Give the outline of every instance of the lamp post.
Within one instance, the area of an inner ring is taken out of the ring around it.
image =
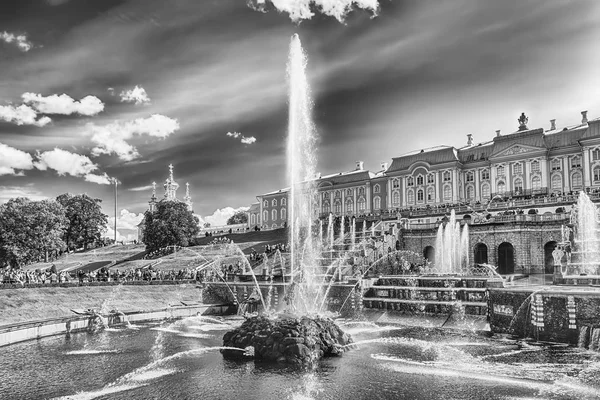
[[[115,178],[113,178],[114,188],[114,242],[116,246],[117,240],[117,190],[118,180]]]

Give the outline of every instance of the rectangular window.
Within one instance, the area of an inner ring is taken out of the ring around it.
[[[481,171],[481,178],[482,180],[486,180],[490,179],[490,171],[486,169]]]
[[[554,171],[558,171],[562,169],[562,165],[561,160],[557,159],[553,159],[551,163],[551,170]]]
[[[513,169],[515,174],[522,174],[522,164],[520,163],[518,163],[513,165]]]
[[[531,164],[531,168],[532,172],[539,172],[540,170],[540,163],[537,161],[533,161]]]
[[[571,168],[577,168],[581,167],[581,158],[579,157],[573,157],[571,160]]]

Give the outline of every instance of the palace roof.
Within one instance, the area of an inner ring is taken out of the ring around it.
[[[391,165],[386,172],[389,172],[406,170],[416,162],[421,161],[425,162],[432,166],[452,162],[458,161],[457,151],[454,147],[448,146],[439,146],[431,148],[419,150],[421,151],[412,152],[402,156],[393,158],[392,164]]]

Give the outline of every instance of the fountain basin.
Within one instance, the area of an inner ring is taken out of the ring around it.
[[[254,349],[254,357],[258,360],[305,366],[311,365],[324,357],[341,355],[353,341],[350,335],[346,333],[330,318],[319,316],[296,316],[284,315],[279,318],[271,318],[264,316],[249,317],[240,327],[226,333],[223,338],[223,346],[248,349],[251,345]],[[236,359],[245,358],[249,356],[236,350],[222,349],[222,353],[225,358]]]

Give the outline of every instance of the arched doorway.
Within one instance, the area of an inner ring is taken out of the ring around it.
[[[435,251],[434,247],[430,246],[426,246],[424,249],[423,254],[424,258],[428,261],[432,263],[436,262],[435,261]]]
[[[545,272],[548,273],[553,273],[554,269],[554,258],[552,254],[557,245],[557,241],[550,241],[545,244],[544,249],[544,262]]]
[[[488,250],[487,246],[483,243],[477,243],[474,249],[474,263],[477,264],[487,264],[488,262]]]
[[[507,242],[499,244],[498,251],[498,270],[500,274],[510,274],[514,273],[515,260],[514,257],[514,248],[512,244]]]

